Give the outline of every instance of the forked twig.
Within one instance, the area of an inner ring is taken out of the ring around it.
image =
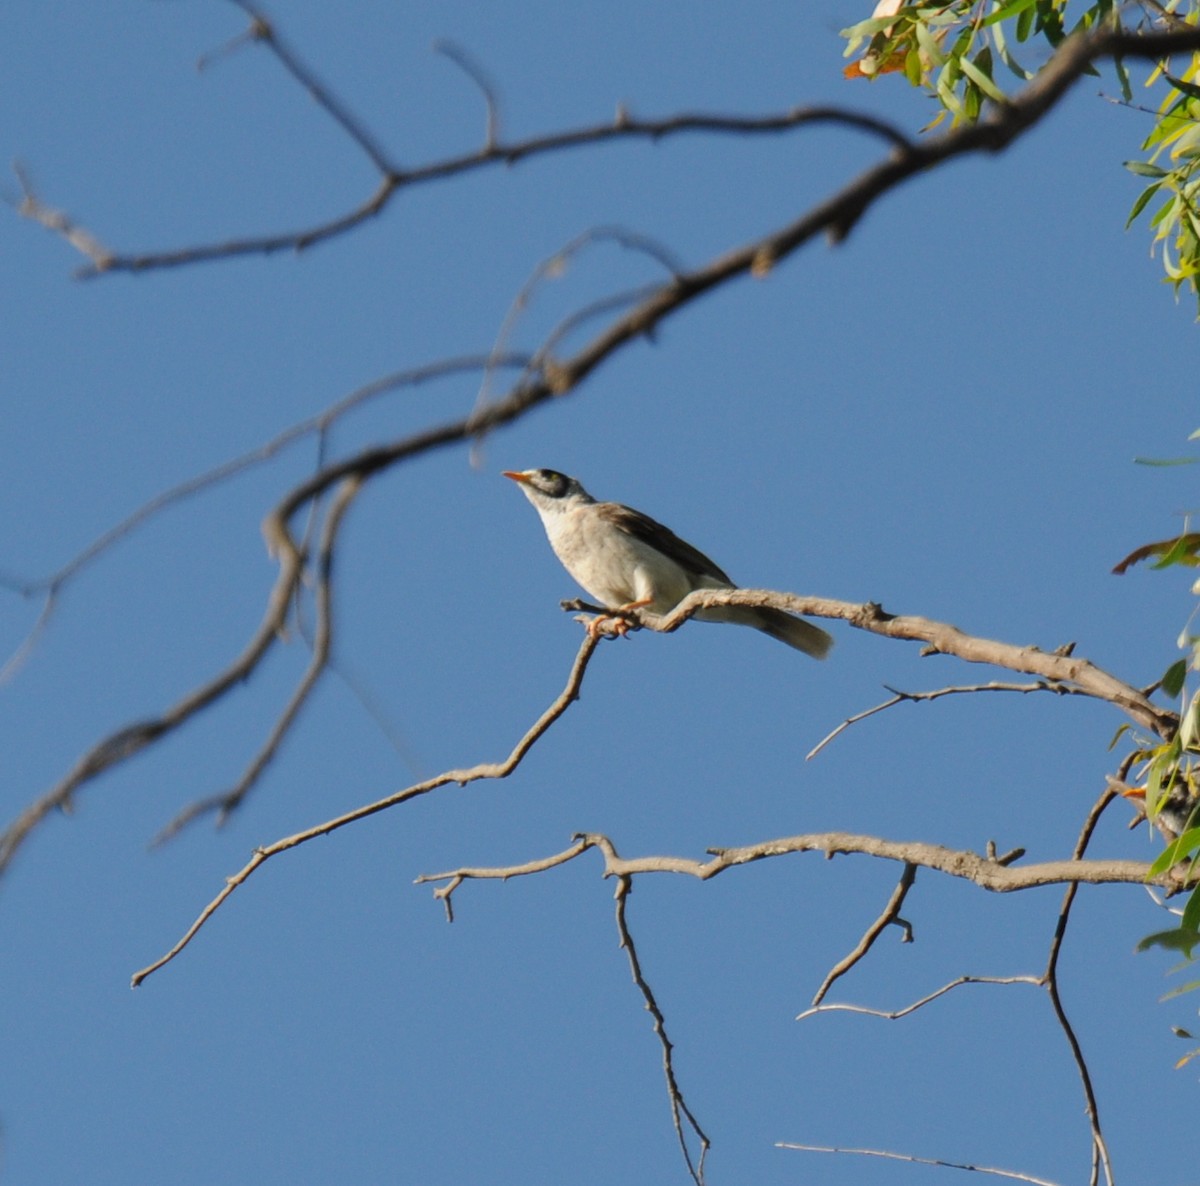
[[[906,862],[897,885],[883,911],[867,930],[853,950],[835,964],[831,969],[813,997],[812,1006],[819,1006],[834,983],[856,965],[870,950],[876,940],[890,924],[901,926],[904,942],[912,942],[912,927],[899,916],[899,911],[916,878],[917,866]]]
[[[152,843],[156,845],[167,841],[193,820],[213,811],[218,812],[218,825],[223,825],[256,783],[277,752],[304,704],[327,668],[331,651],[333,628],[333,604],[332,581],[333,551],[343,516],[361,488],[361,480],[350,476],[337,490],[326,512],[318,553],[315,578],[316,628],[309,664],[262,746],[233,788],[190,804],[163,828]]]

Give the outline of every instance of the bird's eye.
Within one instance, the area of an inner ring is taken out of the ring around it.
[[[559,497],[565,492],[567,481],[564,475],[556,471],[546,469],[539,471],[539,476],[543,481],[546,492],[553,497]]]

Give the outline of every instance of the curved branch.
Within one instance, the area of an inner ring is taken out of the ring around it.
[[[148,976],[175,958],[191,941],[207,921],[232,893],[258,868],[273,857],[318,837],[329,835],[343,827],[447,785],[464,786],[474,781],[505,778],[516,768],[536,742],[577,698],[585,672],[599,640],[585,635],[563,690],[502,761],[480,764],[470,768],[450,770],[320,824],[255,850],[251,860],[237,873],[228,879],[223,889],[201,913],[184,935],[167,953],[132,976],[132,987],[137,987]]]
[[[704,1163],[712,1143],[684,1099],[675,1074],[672,1043],[667,1035],[665,1018],[644,975],[626,918],[626,903],[633,884],[629,878],[620,877],[615,895],[616,905],[616,920],[620,947],[626,952],[633,980],[643,998],[645,1010],[652,1016],[654,1031],[661,1046],[664,1072],[674,1127],[682,1156],[690,1176],[697,1186],[704,1186]],[[699,1157],[694,1162],[688,1146],[684,1125],[684,1120],[700,1143]]]
[[[278,751],[300,711],[328,666],[332,646],[333,618],[332,570],[334,548],[343,517],[362,485],[351,477],[339,487],[327,511],[319,545],[315,578],[316,628],[309,664],[265,741],[235,785],[229,789],[191,804],[169,822],[152,843],[160,844],[171,838],[193,821],[213,811],[218,812],[218,826],[223,825],[257,782]]]
[[[120,729],[100,741],[85,753],[63,779],[27,807],[0,835],[0,873],[6,871],[17,851],[35,827],[55,810],[68,810],[76,789],[109,768],[124,761],[178,728],[197,713],[213,703],[252,672],[273,644],[285,622],[291,600],[298,586],[302,565],[301,555],[293,550],[282,555],[280,569],[259,627],[240,655],[215,677],[183,697],[159,716]]]

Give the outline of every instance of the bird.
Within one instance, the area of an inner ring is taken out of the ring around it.
[[[588,630],[624,634],[630,626],[620,615],[643,608],[660,615],[670,612],[686,595],[697,589],[733,589],[738,586],[712,560],[651,517],[622,504],[595,500],[576,479],[549,468],[502,472],[519,485],[538,513],[554,552],[575,581],[615,616],[594,619]],[[704,607],[694,615],[701,620],[748,625],[817,659],[825,658],[834,641],[829,634],[806,620],[776,608],[737,606]]]
[[[1191,773],[1177,769],[1169,779],[1167,787],[1160,794],[1152,815],[1146,808],[1147,787],[1130,787],[1112,778],[1110,785],[1123,797],[1134,802],[1142,814],[1129,825],[1134,826],[1143,818],[1149,818],[1168,843],[1178,838],[1191,827],[1200,826],[1200,799]]]

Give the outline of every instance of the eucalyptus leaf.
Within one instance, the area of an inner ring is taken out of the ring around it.
[[[1179,695],[1182,690],[1186,676],[1187,668],[1187,662],[1183,659],[1179,659],[1170,665],[1161,679],[1161,685],[1164,692],[1171,697]]]

